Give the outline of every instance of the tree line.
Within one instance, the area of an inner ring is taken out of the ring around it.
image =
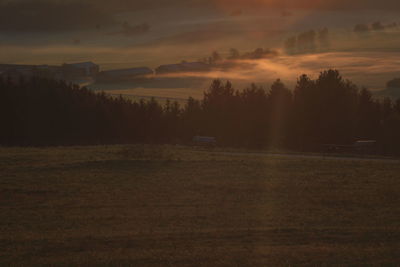
[[[35,77],[29,80],[21,80],[17,83],[7,79],[0,80],[0,116],[2,127],[0,134],[0,144],[10,146],[41,146],[139,143],[189,143],[194,135],[215,136],[219,145],[226,146],[256,148],[283,148],[301,151],[318,151],[323,144],[352,144],[357,140],[377,140],[384,154],[400,154],[400,100],[394,101],[388,98],[380,100],[373,98],[371,92],[364,88],[359,88],[351,82],[342,78],[339,72],[335,70],[323,71],[315,81],[306,75],[300,76],[293,90],[288,89],[281,80],[277,80],[267,89],[253,84],[243,90],[236,90],[232,83],[215,80],[205,92],[202,100],[189,98],[184,106],[168,101],[164,106],[153,99],[148,101],[133,101],[120,97],[112,97],[103,93],[96,93],[86,88],[59,81]]]

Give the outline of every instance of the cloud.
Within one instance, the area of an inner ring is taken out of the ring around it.
[[[400,53],[364,52],[366,53],[348,52],[336,52],[332,53],[325,53],[291,56],[283,55],[269,59],[251,60],[246,60],[236,61],[236,68],[225,70],[220,70],[209,72],[185,73],[169,74],[164,77],[187,78],[191,77],[195,78],[231,80],[240,88],[248,85],[252,82],[259,84],[271,84],[274,80],[279,78],[283,80],[288,86],[293,87],[298,77],[303,74],[307,74],[312,78],[317,78],[320,72],[330,68],[339,70],[345,78],[350,80],[360,86],[364,86],[373,89],[379,89],[384,87],[387,81],[400,75],[396,67],[400,58]]]

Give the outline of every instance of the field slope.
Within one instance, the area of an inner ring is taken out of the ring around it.
[[[0,148],[0,265],[5,266],[80,266],[222,266],[357,265],[396,265],[400,261],[400,164],[395,162],[285,157],[251,154],[227,153],[182,147],[162,146],[100,146],[94,147],[47,148]]]

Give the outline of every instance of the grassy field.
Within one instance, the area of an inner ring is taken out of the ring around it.
[[[205,266],[366,266],[399,266],[400,258],[400,164],[392,161],[366,161],[331,159],[312,159],[236,153],[223,153],[192,148],[165,146],[105,146],[101,147],[40,148],[0,148],[0,266],[7,266]]]

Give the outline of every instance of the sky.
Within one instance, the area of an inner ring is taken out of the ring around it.
[[[176,63],[183,60],[194,61],[209,55],[216,50],[223,54],[233,47],[245,52],[261,47],[275,49],[281,54],[273,60],[262,60],[254,63],[251,69],[238,69],[223,73],[216,72],[203,74],[206,83],[199,83],[202,87],[213,78],[234,79],[239,84],[258,82],[266,85],[277,78],[285,79],[289,83],[295,82],[297,76],[306,73],[314,75],[327,68],[337,68],[343,71],[346,78],[352,79],[364,86],[371,88],[382,88],[387,80],[400,75],[396,70],[396,65],[400,60],[400,28],[374,33],[362,39],[353,32],[355,25],[360,23],[371,24],[377,21],[387,24],[395,22],[400,24],[400,1],[388,0],[285,0],[149,0],[143,1],[121,0],[0,0],[0,63],[37,64],[51,64],[56,65],[81,61],[92,61],[98,63],[102,69],[148,66],[154,68],[162,64]],[[283,52],[283,43],[287,38],[309,30],[319,30],[328,26],[331,35],[332,43],[329,51],[315,51],[315,53],[291,56]],[[140,30],[142,25],[148,25],[148,30]],[[368,73],[368,79],[363,78],[364,73]]]
[[[265,0],[145,0],[115,0],[113,1],[103,0],[7,0],[2,0],[0,3],[1,7],[0,12],[1,30],[36,30],[40,31],[47,30],[66,30],[81,27],[88,27],[90,23],[111,24],[114,20],[115,14],[124,11],[136,11],[146,9],[156,9],[165,6],[174,7],[177,9],[184,7],[206,7],[223,12],[227,10],[231,11],[234,8],[281,8],[290,9],[294,8],[317,9],[333,9],[352,10],[356,11],[362,9],[386,9],[391,11],[400,9],[400,1],[390,0],[383,0],[379,1],[373,0]],[[52,25],[45,26],[45,21],[51,21]]]

